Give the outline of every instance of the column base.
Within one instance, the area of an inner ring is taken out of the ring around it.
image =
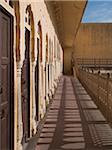
[[[35,120],[35,118],[33,119],[33,123],[32,136],[34,136],[36,134],[37,130],[37,124]]]
[[[21,141],[18,141],[17,146],[17,150],[23,150],[23,145],[22,147]]]
[[[22,140],[23,136],[23,124],[21,123],[19,127],[18,125],[18,133],[17,146],[17,150],[23,150]]]

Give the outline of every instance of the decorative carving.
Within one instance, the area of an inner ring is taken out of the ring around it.
[[[34,18],[33,13],[31,9],[31,5],[28,5],[26,9],[26,14],[27,12],[29,16],[28,17],[28,23],[31,27],[31,56],[33,62],[35,59],[35,35],[34,22]]]

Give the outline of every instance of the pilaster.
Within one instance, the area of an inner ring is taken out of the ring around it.
[[[22,146],[23,130],[22,115],[22,109],[21,94],[21,70],[22,66],[19,62],[17,65],[17,107],[18,105],[17,110],[17,150],[22,150],[23,149]]]
[[[32,98],[33,96],[32,101],[32,122],[33,134],[36,134],[36,126],[37,128],[36,122],[36,118],[35,120],[36,116],[36,103],[35,90],[35,63],[33,63],[32,66],[32,90],[33,88],[32,93]]]

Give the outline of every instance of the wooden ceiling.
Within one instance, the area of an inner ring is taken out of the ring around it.
[[[63,48],[73,47],[75,38],[80,22],[83,15],[84,11],[87,1],[86,0],[78,1],[80,0],[70,1],[64,1],[60,0],[62,1],[46,1],[46,5],[48,9],[49,13],[54,25],[59,38]]]

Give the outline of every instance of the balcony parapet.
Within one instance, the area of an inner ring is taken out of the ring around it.
[[[77,76],[78,80],[79,79],[82,84],[86,89],[91,96],[95,102],[107,119],[108,122],[109,120],[109,123],[112,123],[112,80],[110,76],[110,73],[108,73],[104,76],[101,75],[100,70],[97,74],[93,72],[90,72],[84,69],[80,68],[73,68],[74,72],[74,76]]]

